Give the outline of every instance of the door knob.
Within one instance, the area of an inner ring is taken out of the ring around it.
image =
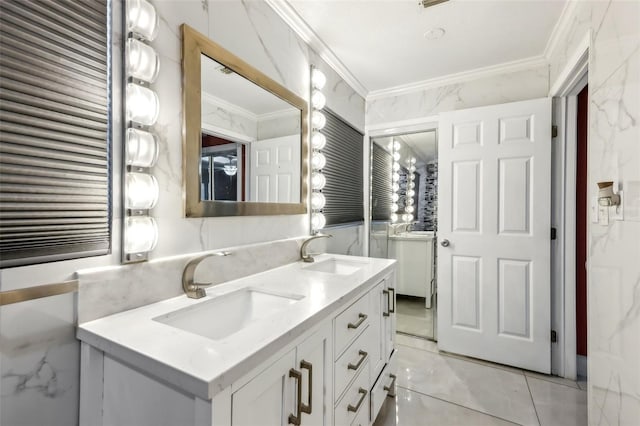
[[[445,239],[441,242],[441,246],[446,247],[450,246],[450,244],[449,240]]]

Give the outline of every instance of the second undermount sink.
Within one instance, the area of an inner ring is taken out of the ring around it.
[[[334,258],[328,258],[330,259],[323,260],[304,267],[304,269],[311,271],[322,272],[341,275],[349,275],[356,272],[364,266],[364,264],[360,262],[346,260]]]
[[[245,288],[184,308],[153,318],[153,320],[182,330],[215,340],[220,340],[229,336],[256,322],[266,318],[287,308],[305,297],[301,295],[273,292],[254,288]]]

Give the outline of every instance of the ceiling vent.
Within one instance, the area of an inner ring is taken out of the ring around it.
[[[425,8],[432,6],[448,1],[449,0],[422,0],[418,3],[420,4]]]

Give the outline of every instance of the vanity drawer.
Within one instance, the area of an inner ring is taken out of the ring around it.
[[[338,358],[349,344],[353,340],[369,325],[370,319],[370,307],[368,295],[365,295],[336,317],[334,321],[334,344],[335,352],[334,359]]]
[[[368,374],[361,372],[347,390],[335,408],[334,415],[334,425],[350,425],[363,410],[367,412],[368,418],[369,396],[369,391]],[[368,368],[368,360],[363,363],[363,372]]]
[[[370,368],[370,356],[373,345],[372,339],[373,329],[369,325],[365,330],[347,349],[339,358],[335,363],[334,370],[334,378],[335,399],[338,400],[342,394],[344,390],[354,377],[362,371],[366,371],[362,374],[369,374],[368,368]]]
[[[391,397],[395,397],[396,391],[396,367],[397,351],[393,351],[390,360],[384,368],[381,374],[375,384],[372,388],[370,397],[371,405],[371,420],[374,421],[382,406],[387,396]]]
[[[363,406],[358,412],[356,416],[356,417],[351,424],[351,426],[369,426],[369,412],[367,408]]]

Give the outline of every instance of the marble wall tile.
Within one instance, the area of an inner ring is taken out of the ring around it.
[[[476,79],[460,83],[422,90],[417,92],[396,96],[374,99],[367,102],[366,109],[366,122],[367,126],[388,122],[400,121],[431,116],[441,112],[517,101],[537,98],[546,97],[549,89],[548,66],[542,66],[537,68]]]
[[[71,293],[0,307],[0,425],[56,425],[64,426],[78,424],[79,367],[79,344],[75,337],[75,294]]]
[[[331,234],[333,237],[326,240],[326,252],[330,253],[339,254],[361,256],[364,254],[364,225],[361,224],[353,226],[348,226],[329,228],[323,231],[323,233]]]
[[[210,126],[221,129],[225,129],[234,133],[243,135],[253,140],[257,139],[257,122],[251,119],[232,112],[214,103],[208,101],[204,96],[202,100],[201,121],[203,128]]]

